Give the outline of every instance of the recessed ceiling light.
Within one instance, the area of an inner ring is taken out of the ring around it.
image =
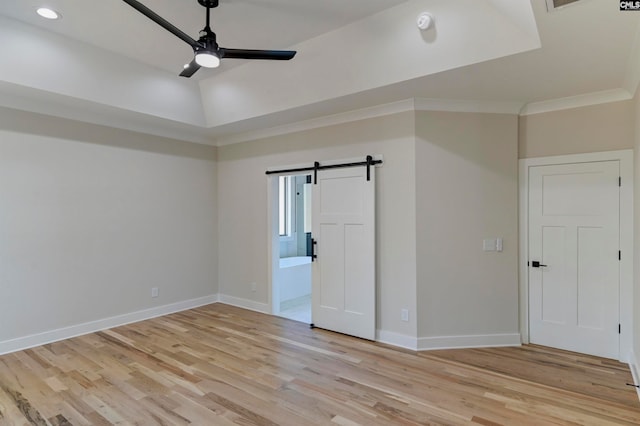
[[[47,8],[43,7],[38,9],[36,11],[41,17],[52,20],[55,20],[60,18],[60,14],[54,10]]]

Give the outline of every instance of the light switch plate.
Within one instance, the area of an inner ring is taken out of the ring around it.
[[[496,239],[484,239],[483,242],[483,251],[496,251]]]

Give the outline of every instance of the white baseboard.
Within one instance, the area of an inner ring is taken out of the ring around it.
[[[5,341],[0,341],[0,355],[18,351],[66,339],[123,325],[145,320],[214,303],[218,301],[218,295],[216,294],[193,299],[187,300],[103,319],[88,322],[63,328],[48,331]]]
[[[240,298],[228,295],[220,294],[218,300],[221,304],[222,303],[242,308],[258,312],[267,314],[271,314],[270,306],[266,303],[257,302],[252,300]]]
[[[640,385],[640,364],[638,363],[638,359],[633,351],[632,351],[630,355],[630,359],[629,366],[632,374],[634,385]],[[640,388],[636,387],[636,392],[640,401]]]
[[[218,302],[270,315],[270,308],[268,304],[222,294],[214,294],[208,296],[174,303],[112,317],[89,322],[5,341],[0,341],[0,355],[18,351],[94,332],[149,319]],[[506,334],[415,338],[411,336],[383,330],[378,330],[375,337],[378,342],[416,351],[442,349],[511,346],[520,346],[520,334]],[[639,384],[638,367],[635,356],[630,354],[633,361],[630,365],[635,382]]]
[[[487,347],[494,347],[517,346],[521,346],[521,337],[519,333],[511,334],[472,335],[462,336],[450,336],[428,337],[418,338],[417,346],[417,350],[421,351],[425,350],[448,349],[476,348]]]
[[[421,351],[441,349],[454,349],[471,348],[492,347],[521,346],[521,337],[519,333],[509,334],[477,335],[463,336],[446,336],[417,338],[407,335],[382,330],[378,330],[376,336],[378,342],[416,351]]]
[[[417,350],[417,339],[411,336],[388,331],[382,330],[376,330],[376,341],[382,343],[415,351]]]

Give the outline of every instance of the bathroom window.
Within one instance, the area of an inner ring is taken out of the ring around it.
[[[293,227],[292,226],[293,209],[292,202],[292,192],[293,188],[292,181],[292,176],[279,176],[279,235],[282,237],[287,237],[291,236]]]

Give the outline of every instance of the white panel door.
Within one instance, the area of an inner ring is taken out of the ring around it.
[[[619,354],[619,183],[620,169],[618,160],[598,162],[530,167],[529,172],[529,263],[530,342],[583,353],[617,359]]]
[[[313,261],[312,307],[312,322],[314,326],[371,340],[375,338],[375,168],[370,168],[370,181],[366,178],[367,167],[354,167],[352,168],[322,170],[318,172],[317,184],[312,185],[313,189],[312,198],[312,234],[316,244],[314,250],[318,257]]]

